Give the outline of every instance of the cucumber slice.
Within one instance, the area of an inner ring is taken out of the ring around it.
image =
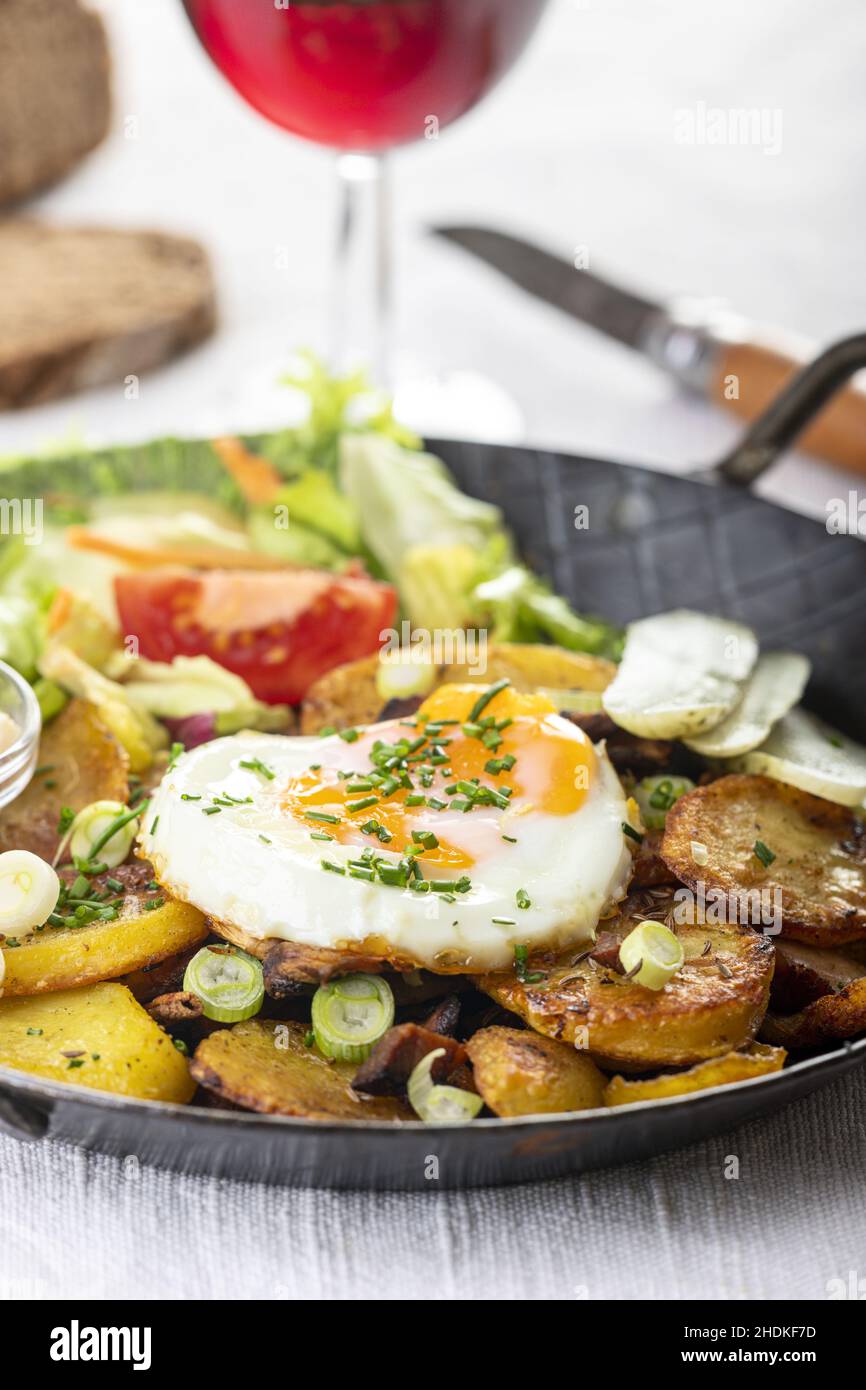
[[[719,724],[734,708],[742,696],[742,683],[749,676],[757,658],[758,642],[752,630],[739,623],[686,610],[677,610],[632,623],[628,629],[623,657],[616,676],[602,697],[605,710],[617,724],[636,735],[655,738],[692,737]]]
[[[779,721],[761,746],[732,761],[731,769],[766,775],[829,801],[848,807],[860,807],[866,797],[866,749],[802,709],[794,709]]]
[[[758,748],[767,738],[776,722],[789,712],[801,698],[811,671],[809,660],[800,654],[791,652],[773,652],[761,655],[744,687],[741,700],[731,713],[715,728],[685,741],[688,747],[706,757],[734,757]]]

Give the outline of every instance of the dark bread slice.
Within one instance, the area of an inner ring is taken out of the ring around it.
[[[215,293],[208,259],[202,247],[192,240],[162,233],[111,229],[55,227],[19,218],[0,223],[0,409],[21,407],[146,372],[207,337],[215,325]]]
[[[0,206],[19,200],[60,179],[103,139],[109,128],[111,109],[109,52],[106,34],[101,18],[76,0],[0,0]]]

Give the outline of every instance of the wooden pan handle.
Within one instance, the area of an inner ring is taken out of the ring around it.
[[[710,388],[710,398],[742,418],[751,421],[759,415],[800,367],[801,362],[774,347],[757,342],[723,344],[717,370]],[[797,447],[866,476],[866,391],[852,385],[838,393],[804,433]]]

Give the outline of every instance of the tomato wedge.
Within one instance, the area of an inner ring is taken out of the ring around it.
[[[141,657],[169,663],[176,656],[206,655],[247,681],[256,697],[268,703],[298,703],[316,678],[339,664],[376,652],[394,622],[398,598],[392,586],[361,576],[334,575],[325,571],[299,570],[266,572],[217,570],[204,572],[172,567],[144,573],[126,573],[115,577],[115,594],[123,633],[136,638]]]

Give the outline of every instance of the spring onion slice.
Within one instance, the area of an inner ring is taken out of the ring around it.
[[[71,826],[69,847],[72,857],[82,859],[90,859],[99,853],[100,860],[110,868],[118,867],[126,860],[139,829],[139,809],[132,811],[120,802],[104,800],[91,803],[77,814]]]
[[[454,1125],[467,1123],[477,1116],[484,1104],[481,1096],[453,1086],[435,1084],[432,1078],[432,1067],[437,1058],[445,1055],[445,1048],[437,1048],[429,1052],[417,1063],[410,1076],[407,1085],[408,1098],[417,1115],[427,1124]]]
[[[5,937],[19,938],[29,934],[46,922],[55,908],[60,890],[60,880],[54,868],[35,854],[24,850],[11,850],[0,854],[0,932]]]
[[[622,941],[619,953],[620,962],[626,974],[631,974],[636,983],[654,990],[660,990],[681,968],[684,962],[683,944],[670,929],[659,922],[644,919]]]
[[[238,1022],[254,1016],[261,1008],[264,996],[263,968],[259,960],[231,946],[212,948],[205,946],[188,963],[184,976],[183,990],[196,994],[201,1000],[204,1017],[221,1022]]]
[[[394,999],[390,986],[381,977],[360,973],[342,977],[318,988],[312,1002],[312,1025],[318,1047],[325,1056],[340,1060],[360,1063],[368,1056],[375,1044],[393,1024],[395,1010]]]
[[[386,703],[393,699],[405,699],[428,694],[435,682],[436,668],[432,662],[424,660],[413,652],[400,649],[395,651],[381,652],[376,674],[376,687],[378,695]]]
[[[664,774],[644,778],[635,788],[633,793],[639,807],[644,826],[648,829],[661,829],[665,827],[667,813],[679,798],[695,789],[695,783],[687,778]]]

